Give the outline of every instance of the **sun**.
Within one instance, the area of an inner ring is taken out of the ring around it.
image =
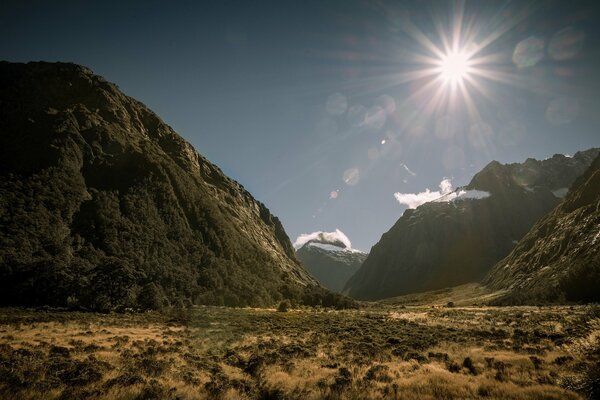
[[[454,86],[462,83],[464,79],[468,78],[469,74],[473,71],[471,67],[472,62],[467,52],[458,50],[460,51],[451,51],[441,57],[438,70],[439,76],[443,79],[444,83]]]

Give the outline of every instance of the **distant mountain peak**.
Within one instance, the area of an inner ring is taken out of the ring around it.
[[[348,279],[356,272],[367,256],[367,254],[359,250],[342,247],[326,243],[312,242],[308,242],[297,250],[297,255],[300,260],[308,272],[312,275],[324,286],[334,291],[341,292]]]

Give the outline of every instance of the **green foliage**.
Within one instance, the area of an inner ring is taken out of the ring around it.
[[[92,276],[90,284],[94,294],[89,299],[89,303],[94,308],[102,311],[119,310],[126,308],[132,308],[136,306],[135,294],[137,290],[136,281],[136,271],[131,265],[122,259],[114,257],[106,257],[98,266],[92,270]]]
[[[162,292],[154,282],[150,282],[141,289],[139,294],[137,300],[138,307],[144,310],[158,310],[162,308],[165,304],[166,300]]]

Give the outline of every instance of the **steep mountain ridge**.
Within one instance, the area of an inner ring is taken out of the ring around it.
[[[504,290],[507,294],[496,302],[503,304],[521,304],[558,301],[595,302],[600,301],[600,215],[600,155],[590,167],[575,183],[563,202],[542,219],[527,233],[510,254],[496,265],[484,281],[487,286],[495,290]]]
[[[284,298],[301,299],[307,292],[324,293],[317,283],[299,264],[292,246],[279,220],[239,184],[226,176],[142,103],[121,93],[117,86],[92,73],[89,69],[73,64],[40,62],[24,64],[0,62],[0,304],[26,304],[77,305],[105,309],[138,305],[143,300],[154,305],[168,301],[234,305],[267,305]]]
[[[405,211],[401,217],[370,251],[369,255],[359,270],[347,283],[343,292],[360,299],[382,299],[400,295],[444,288],[482,279],[494,264],[508,254],[519,239],[523,237],[535,222],[555,207],[561,200],[562,189],[569,187],[576,178],[586,170],[598,153],[598,148],[576,153],[573,157],[557,155],[545,160],[528,159],[524,163],[502,164],[494,160],[475,175],[468,185],[441,199],[451,201],[433,201]],[[469,191],[486,192],[489,197],[470,198]]]
[[[297,256],[309,273],[316,278],[318,282],[328,289],[338,292],[341,292],[349,278],[357,271],[367,257],[366,253],[330,245],[331,246],[325,246],[309,242],[297,250]]]

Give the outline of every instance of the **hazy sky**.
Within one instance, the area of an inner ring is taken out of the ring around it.
[[[408,194],[466,184],[488,161],[520,162],[529,157],[541,158],[600,145],[600,76],[600,1],[469,1],[465,3],[414,1],[189,1],[4,1],[0,5],[0,59],[11,61],[69,61],[86,65],[153,109],[198,150],[244,186],[281,219],[292,241],[302,233],[342,230],[356,248],[368,250],[405,210],[395,193]],[[467,75],[453,83],[440,77],[439,61],[453,50],[468,68]]]

